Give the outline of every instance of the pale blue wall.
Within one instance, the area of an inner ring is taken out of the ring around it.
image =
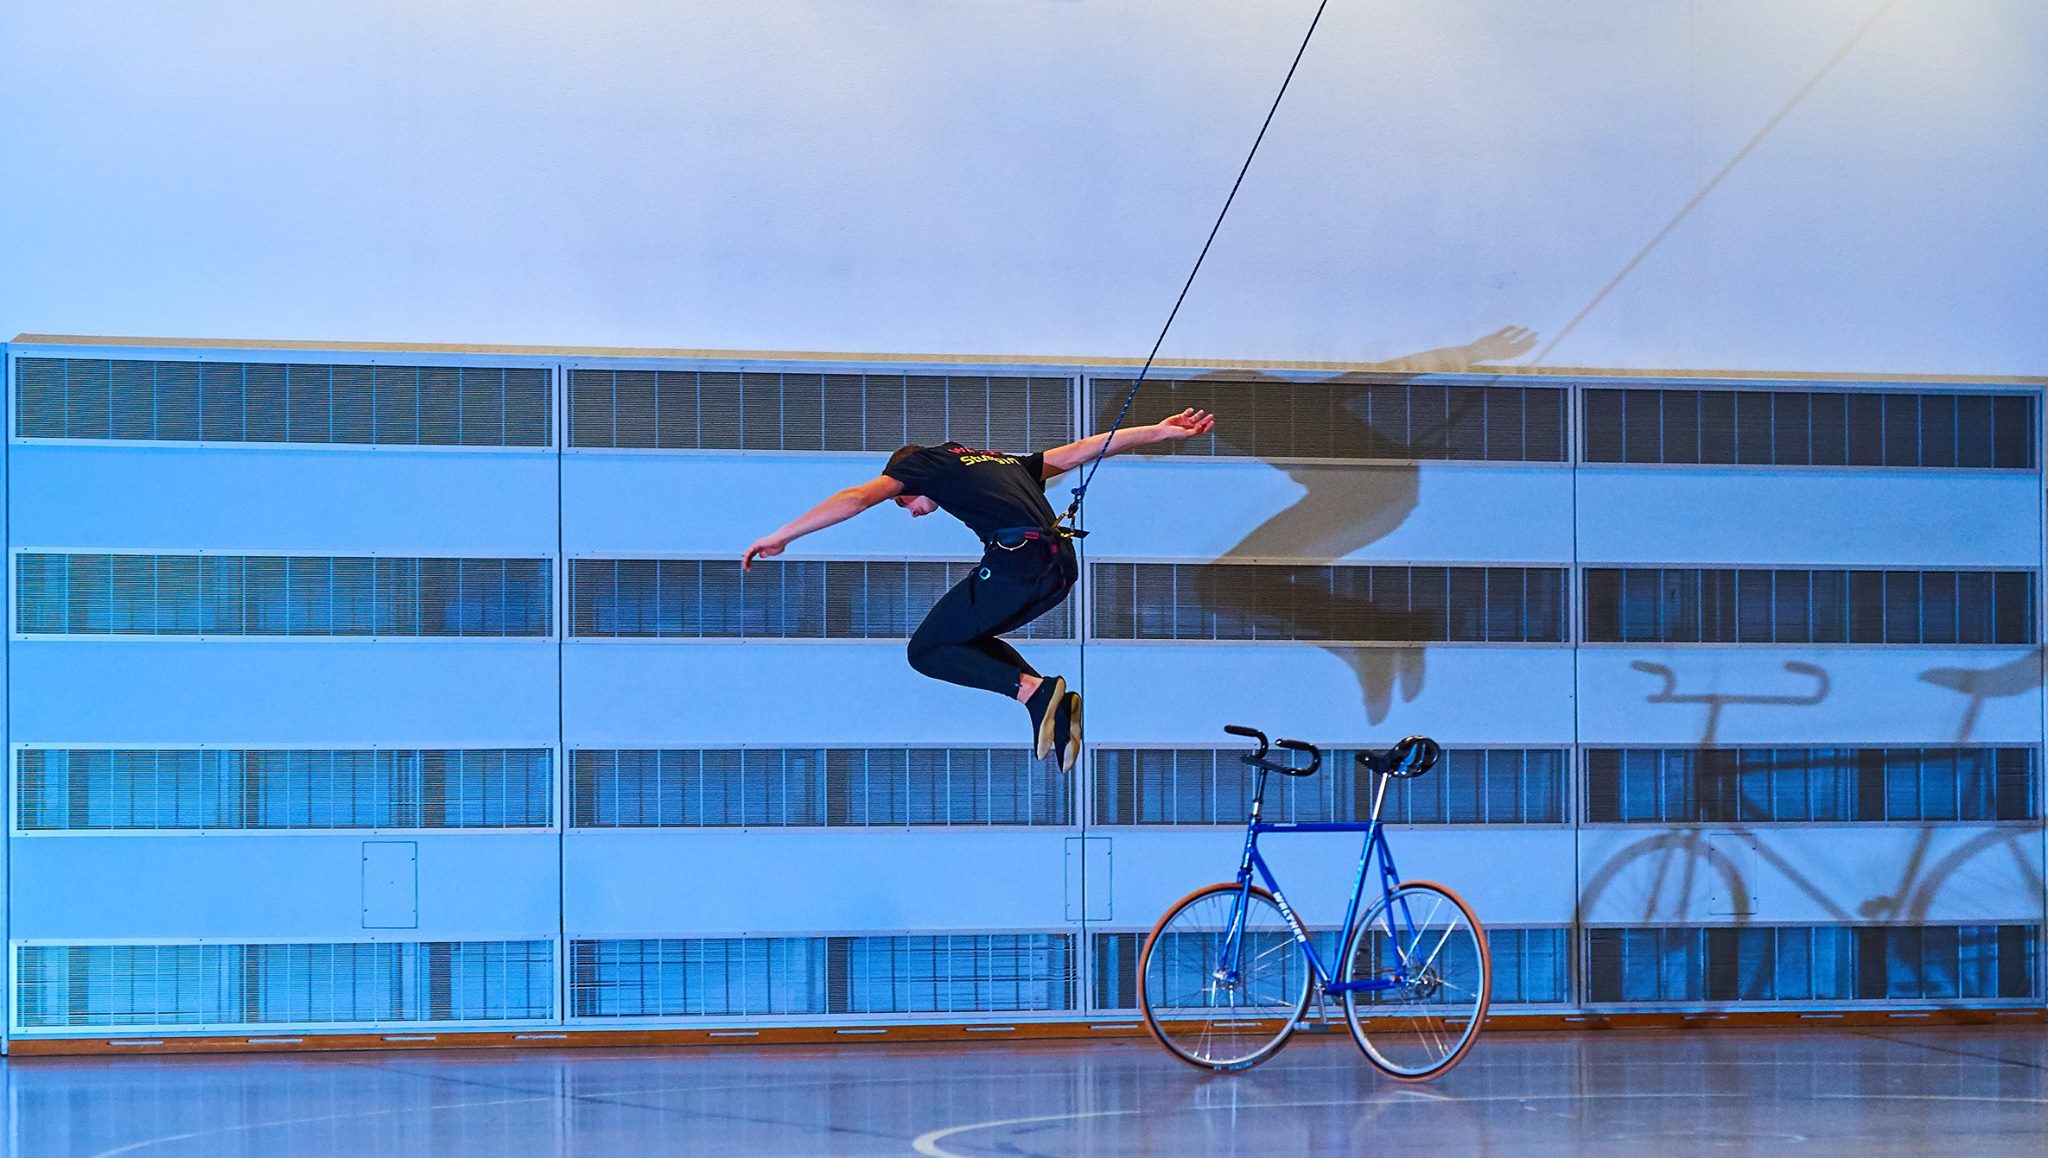
[[[158,5],[22,0],[0,11],[0,145],[10,172],[0,237],[0,331],[976,353],[1140,355],[1160,322],[1313,9],[1309,1],[783,0],[770,4],[189,3]],[[1883,0],[1399,0],[1335,0],[1168,352],[1187,355],[1364,360],[1393,357],[1518,323],[1551,338],[1883,7]],[[1554,365],[2037,374],[2048,364],[2048,220],[2038,209],[2048,163],[2048,9],[2033,0],[1899,0],[1771,134],[1551,356]]]

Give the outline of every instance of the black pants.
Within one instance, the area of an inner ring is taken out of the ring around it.
[[[1023,673],[1038,674],[1017,650],[997,637],[1036,619],[1065,601],[1078,576],[1078,565],[1069,542],[1050,536],[1024,542],[1014,550],[992,545],[975,571],[940,598],[908,641],[909,662],[918,672],[937,679],[1014,698]]]

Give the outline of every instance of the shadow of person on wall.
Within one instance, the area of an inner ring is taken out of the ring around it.
[[[1317,569],[1341,562],[1400,527],[1418,506],[1421,461],[1508,456],[1463,452],[1464,432],[1484,419],[1485,386],[1438,386],[1428,405],[1411,406],[1406,387],[1434,375],[1467,373],[1522,356],[1535,346],[1536,334],[1511,325],[1460,346],[1432,349],[1331,377],[1306,380],[1235,369],[1175,381],[1147,381],[1137,405],[1147,411],[1197,405],[1218,414],[1216,441],[1219,452],[1256,458],[1283,472],[1303,490],[1301,495],[1211,562],[1292,564],[1263,582],[1205,584],[1205,613],[1254,626],[1261,637],[1333,641],[1321,646],[1352,669],[1369,723],[1384,721],[1395,699],[1411,702],[1423,689],[1425,641],[1485,636],[1453,633],[1450,606],[1417,610],[1404,592],[1398,606],[1344,589]],[[1287,407],[1285,435],[1260,436],[1275,425],[1258,407],[1265,390],[1313,390],[1329,394],[1310,429],[1301,427],[1302,406]],[[1104,426],[1122,397],[1106,389],[1098,400],[1112,408],[1099,419]],[[1561,408],[1556,435],[1559,458],[1564,450]],[[1384,640],[1385,644],[1347,646],[1359,640]]]

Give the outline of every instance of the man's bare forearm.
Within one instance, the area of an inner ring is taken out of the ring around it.
[[[1150,425],[1123,429],[1092,436],[1047,452],[1047,463],[1062,473],[1084,464],[1100,455],[1108,457],[1162,441],[1162,434],[1156,426]],[[1107,453],[1103,449],[1105,443],[1110,444]]]
[[[776,531],[769,538],[786,543],[803,536],[845,521],[865,511],[870,505],[856,488],[850,488],[836,493]]]

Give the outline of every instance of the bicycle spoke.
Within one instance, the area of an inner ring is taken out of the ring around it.
[[[1458,928],[1457,924],[1447,925],[1437,944],[1420,968],[1425,971],[1434,965],[1435,961]]]
[[[1278,952],[1292,947],[1294,943],[1290,940],[1277,942],[1257,955],[1253,960],[1257,961],[1262,960]]]
[[[1441,908],[1442,903],[1440,900],[1420,922],[1412,920],[1412,912],[1410,913],[1408,922],[1410,931],[1416,934],[1416,943],[1419,943],[1422,931],[1430,928],[1437,913]]]
[[[1384,953],[1394,957],[1402,984],[1390,989],[1345,993],[1345,1009],[1355,1039],[1373,1063],[1394,1076],[1416,1078],[1439,1073],[1460,1058],[1483,1022],[1489,987],[1481,932],[1457,899],[1434,884],[1404,884],[1381,898],[1361,922],[1361,929],[1346,948],[1345,978],[1353,981],[1388,972],[1375,964]]]
[[[1287,957],[1296,942],[1277,906],[1265,893],[1226,885],[1195,895],[1167,915],[1141,954],[1141,983],[1146,1020],[1160,1040],[1182,1059],[1210,1068],[1240,1068],[1268,1056],[1290,1034],[1308,999],[1307,973],[1298,973]]]

